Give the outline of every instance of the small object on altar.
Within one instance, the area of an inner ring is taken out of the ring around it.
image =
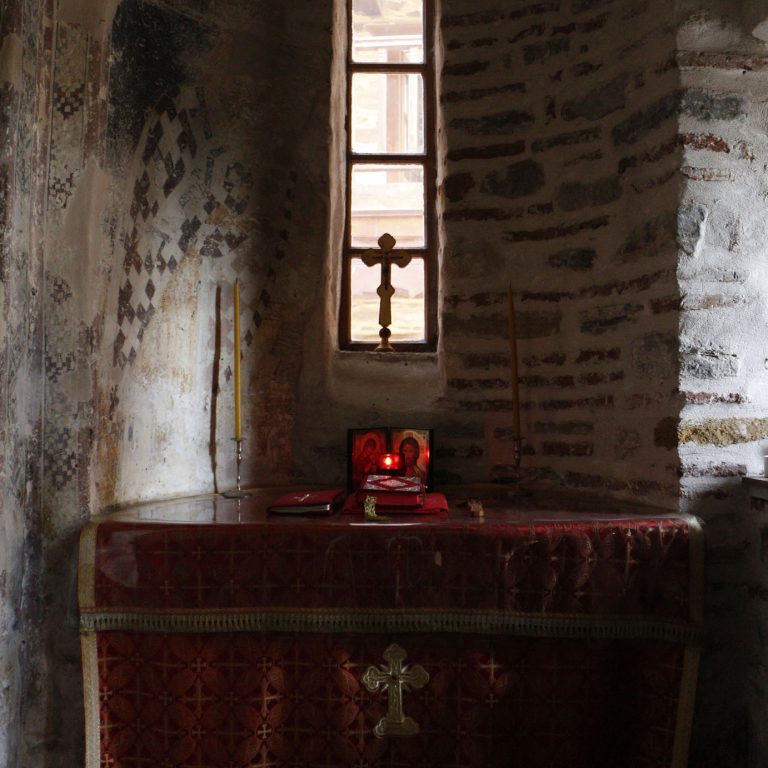
[[[436,492],[425,493],[423,505],[419,507],[391,506],[385,506],[379,503],[377,505],[378,510],[394,516],[433,516],[444,517],[448,515],[448,503],[444,494]],[[355,494],[351,494],[347,498],[341,510],[342,515],[350,514],[359,515],[363,513],[365,500],[359,501]]]
[[[423,505],[425,496],[425,489],[420,477],[408,477],[377,474],[369,474],[357,494],[358,502],[363,503],[368,496],[374,497],[378,504],[388,507],[400,507],[417,508]]]
[[[383,521],[387,519],[385,516],[381,516],[376,513],[376,499],[372,496],[367,496],[363,502],[364,508],[365,520],[368,522],[376,522]]]
[[[340,488],[329,489],[302,491],[297,491],[283,495],[273,501],[267,509],[268,513],[282,515],[329,515],[343,503],[344,493]]]
[[[468,498],[468,505],[470,512],[471,516],[475,518],[484,518],[484,508],[482,502],[479,498]]]

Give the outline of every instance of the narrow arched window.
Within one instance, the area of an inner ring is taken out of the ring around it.
[[[396,250],[406,250],[412,258],[405,268],[392,267],[391,282],[396,291],[392,299],[391,340],[398,351],[434,350],[436,342],[436,297],[435,125],[434,16],[428,0],[347,0],[347,15],[346,215],[342,275],[343,285],[340,318],[340,345],[347,349],[373,349],[379,341],[379,297],[376,292],[382,277],[380,266],[367,267],[359,256],[369,248],[377,248],[378,237],[387,232],[396,239]]]

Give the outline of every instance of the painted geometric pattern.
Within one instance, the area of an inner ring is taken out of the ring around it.
[[[78,325],[74,322],[73,289],[65,277],[56,273],[52,267],[46,274],[46,313],[44,365],[46,381],[45,405],[44,454],[46,491],[52,496],[56,492],[56,503],[60,505],[76,504],[75,498],[62,498],[61,491],[74,492],[79,467],[78,450],[78,405],[71,395],[78,385],[77,379],[80,360]],[[83,142],[86,110],[84,100],[86,86],[89,37],[81,28],[58,22],[55,26],[52,79],[51,127],[48,157],[48,204],[50,241],[55,244],[58,228],[83,168]]]
[[[66,208],[83,167],[83,139],[85,119],[84,98],[87,74],[88,36],[80,27],[57,23],[54,62],[54,80],[52,88],[51,135],[48,174],[48,193],[49,211],[62,210]]]
[[[78,468],[77,449],[77,426],[76,407],[69,393],[70,378],[75,375],[78,362],[78,333],[71,317],[72,288],[63,278],[46,273],[48,323],[45,330],[44,366],[46,381],[46,413],[44,439],[45,480],[53,490],[60,491],[76,477]]]
[[[163,293],[185,255],[193,248],[204,258],[219,259],[236,251],[248,237],[241,222],[249,201],[253,180],[243,165],[225,158],[223,149],[213,144],[203,101],[196,92],[186,90],[174,99],[163,97],[153,110],[142,135],[130,210],[122,241],[124,253],[122,282],[118,290],[117,329],[113,345],[113,364],[120,367],[133,363]],[[237,260],[228,259],[230,270],[236,267]]]
[[[671,763],[683,662],[683,646],[652,642],[549,640],[514,637],[400,635],[384,639],[367,635],[159,634],[118,631],[97,634],[101,766],[116,768],[188,768],[195,766],[214,768],[498,768],[514,765],[529,768],[593,768],[600,765],[627,768],[667,768]],[[403,711],[421,727],[415,736],[376,738],[372,729],[387,712],[387,692],[369,692],[359,681],[368,666],[382,664],[385,647],[395,641],[407,651],[406,663],[423,665],[430,678],[421,690],[403,690]]]

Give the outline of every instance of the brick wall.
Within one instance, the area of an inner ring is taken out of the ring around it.
[[[468,419],[484,413],[481,454],[471,467],[446,458],[442,463],[458,480],[508,476],[511,401],[506,336],[507,282],[515,292],[520,327],[521,387],[526,464],[545,483],[675,505],[677,487],[674,431],[678,294],[675,273],[674,216],[677,204],[679,155],[675,119],[678,76],[673,60],[674,28],[666,3],[543,2],[519,4],[445,2],[442,26],[445,50],[441,100],[446,135],[444,306],[443,323],[448,399]]]

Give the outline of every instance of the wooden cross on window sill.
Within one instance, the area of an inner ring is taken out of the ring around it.
[[[381,340],[375,351],[395,351],[389,340],[391,333],[388,326],[392,323],[391,310],[391,299],[395,291],[391,283],[391,265],[393,261],[398,267],[403,268],[411,261],[411,255],[404,251],[391,253],[397,241],[391,234],[385,233],[377,240],[380,250],[369,249],[361,254],[361,259],[366,266],[371,267],[381,263],[381,283],[377,289],[377,293],[380,297],[379,322],[381,327],[379,334]]]

